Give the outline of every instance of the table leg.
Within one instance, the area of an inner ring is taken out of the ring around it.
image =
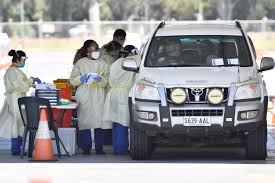
[[[70,155],[65,146],[60,138],[59,137],[59,142],[60,142],[62,146],[65,151],[65,152],[69,158],[70,156]]]
[[[79,131],[78,122],[77,109],[74,109],[73,112],[73,126],[76,130],[76,140],[78,148],[80,145],[80,137],[79,133],[80,135]]]
[[[59,124],[62,129],[62,127],[63,120],[66,110],[65,109],[60,109],[58,115],[57,123]]]

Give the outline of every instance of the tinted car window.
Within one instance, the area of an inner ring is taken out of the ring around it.
[[[249,51],[245,42],[244,38],[240,36],[174,36],[170,37],[155,37],[153,40],[147,53],[145,64],[146,67],[199,67],[234,66],[249,67],[253,65]]]

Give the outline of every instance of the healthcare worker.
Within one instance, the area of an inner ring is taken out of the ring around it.
[[[82,47],[78,50],[79,54],[83,56],[83,58],[81,58],[75,63],[72,71],[70,77],[70,82],[73,86],[77,87],[76,94],[76,100],[79,104],[78,109],[78,120],[80,132],[80,142],[79,146],[83,151],[84,154],[90,154],[91,148],[92,146],[91,129],[94,129],[94,138],[95,144],[96,154],[106,154],[103,150],[104,138],[104,134],[101,128],[102,122],[102,117],[105,98],[106,94],[105,90],[108,83],[109,72],[109,68],[107,64],[99,58],[98,45],[95,41],[91,40],[87,40]]]
[[[102,54],[100,58],[108,64],[108,67],[110,67],[112,63],[116,61],[119,57],[119,54],[122,49],[122,45],[117,41],[111,41],[103,47],[104,51],[100,53],[102,53]],[[112,143],[112,129],[104,129],[104,139],[105,137],[104,144],[107,145],[111,145]],[[106,91],[107,94],[110,89],[110,86],[108,84]]]
[[[116,41],[123,47],[124,44],[126,39],[126,34],[125,30],[121,29],[116,29],[114,33],[113,32],[113,37],[112,41]],[[100,53],[101,55],[105,55],[106,50],[105,47],[105,46],[109,44],[108,42],[107,44],[106,44],[100,48]]]
[[[105,51],[103,55],[101,55],[101,59],[105,61],[108,65],[109,67],[111,66],[113,62],[119,58],[119,54],[122,48],[122,45],[116,41],[112,41],[110,42],[104,46]]]
[[[128,99],[129,93],[135,81],[135,73],[123,70],[121,66],[123,61],[126,58],[120,58],[111,65],[110,70],[109,85],[110,83],[111,88],[106,98],[104,109],[104,114],[103,123],[104,128],[108,128],[112,127],[113,154],[124,154],[128,153],[128,129],[130,121],[129,109],[128,104]],[[127,57],[137,55],[137,50],[133,45],[128,45],[123,49],[127,54],[124,56]]]
[[[18,98],[24,97],[28,91],[35,81],[40,80],[37,78],[29,78],[19,69],[25,67],[25,62],[27,58],[25,52],[18,50],[19,51],[13,50],[8,51],[8,55],[12,57],[12,63],[10,67],[6,71],[4,76],[5,94],[6,97],[2,108],[0,114],[0,137],[7,138],[11,138],[11,149],[12,155],[20,155],[20,150],[22,143],[22,137],[24,128],[22,119],[19,111],[18,102]]]

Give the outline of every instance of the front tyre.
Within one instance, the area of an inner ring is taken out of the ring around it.
[[[265,160],[267,153],[267,149],[266,145],[267,141],[267,126],[265,125],[263,125],[253,132],[247,136],[247,145],[246,150],[247,154],[247,158],[251,160]]]
[[[152,150],[152,144],[151,139],[150,137],[146,135],[146,133],[137,129],[136,130],[134,125],[130,125],[130,155],[133,160],[146,160],[150,159],[151,154]]]

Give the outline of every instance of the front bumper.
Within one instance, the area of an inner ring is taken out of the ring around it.
[[[218,106],[214,106],[209,104],[194,104],[178,105],[168,104],[168,106],[164,107],[161,106],[160,101],[156,101],[136,100],[135,104],[132,103],[132,99],[129,97],[129,102],[131,118],[131,125],[133,125],[138,129],[145,132],[149,135],[155,135],[160,133],[169,134],[187,134],[191,136],[193,135],[198,136],[196,135],[223,134],[231,134],[237,132],[249,133],[253,131],[262,125],[266,125],[267,97],[265,97],[264,103],[261,103],[260,100],[250,101],[245,101],[235,102],[234,106],[230,107],[224,104]],[[176,116],[172,114],[172,110],[203,110],[220,111],[224,111],[220,114],[215,116],[211,116],[211,126],[207,127],[188,127],[183,125],[183,116]],[[248,111],[251,110],[258,110],[258,115],[253,119],[245,120],[241,120],[237,117],[240,111]],[[148,111],[156,113],[156,120],[144,120],[139,118],[138,113],[140,111]]]

